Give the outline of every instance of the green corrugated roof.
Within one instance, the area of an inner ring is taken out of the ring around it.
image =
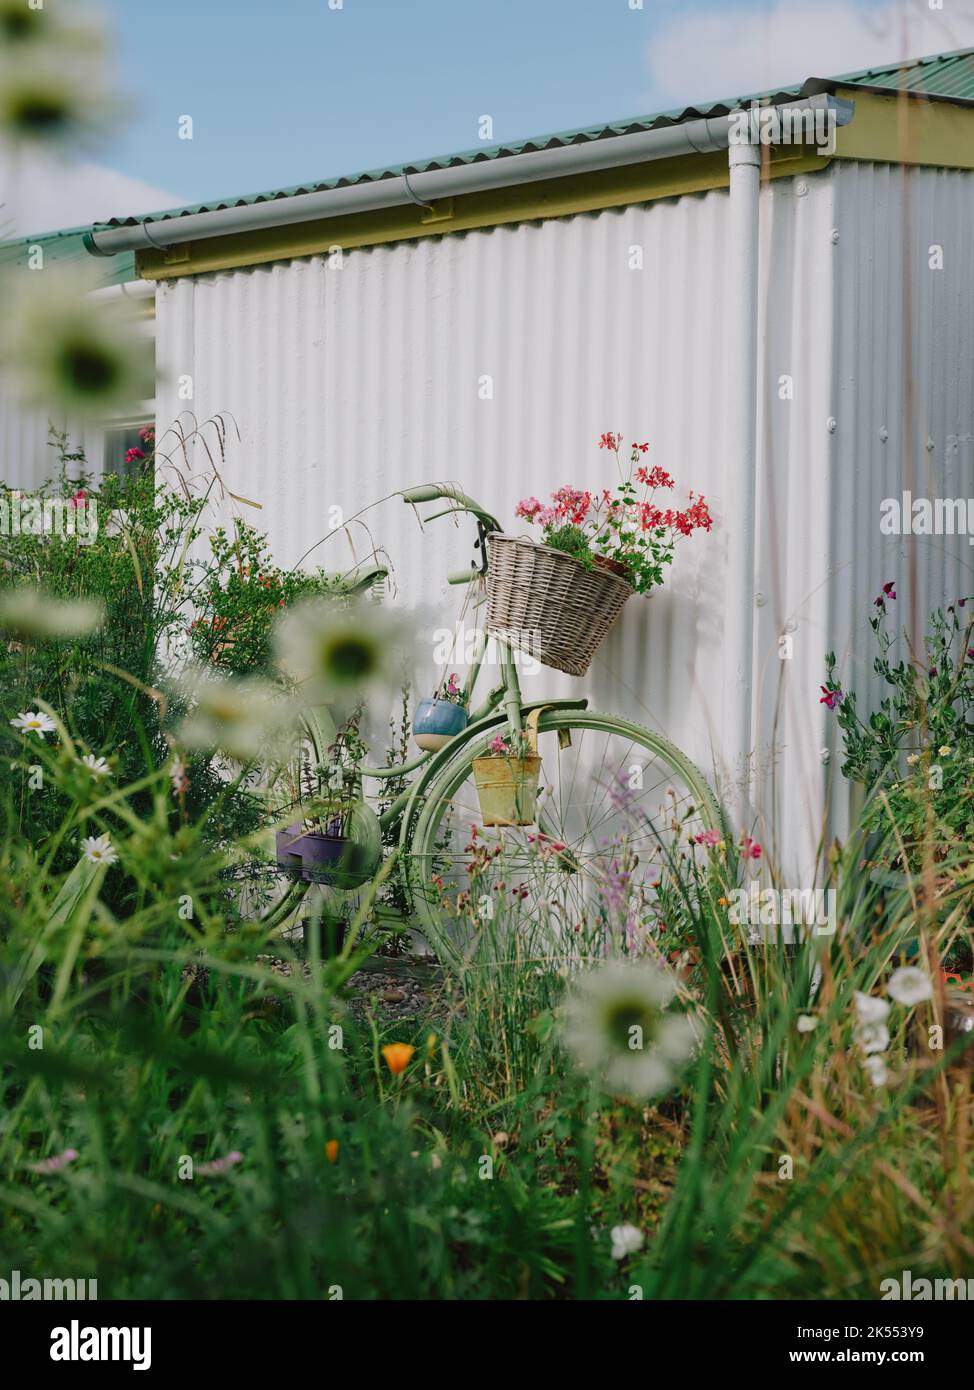
[[[974,102],[974,49],[965,49],[953,52],[919,59],[891,67],[869,69],[832,80],[835,82],[881,88],[951,101]]]
[[[95,229],[144,223],[292,197],[298,195],[489,160],[592,141],[674,125],[700,117],[716,117],[755,101],[777,101],[792,97],[816,95],[849,86],[907,92],[917,96],[946,101],[974,103],[974,47],[910,61],[890,67],[869,69],[830,78],[811,78],[799,86],[748,94],[669,110],[642,117],[630,117],[503,144],[467,150],[273,190],[215,200],[138,217],[118,218],[95,224]]]
[[[89,274],[94,273],[101,278],[105,286],[134,280],[136,276],[134,252],[123,253],[111,258],[100,258],[95,264],[84,247],[83,238],[90,228],[86,226],[40,235],[0,241],[0,268],[26,266],[32,247],[42,247],[45,267],[74,263],[81,264]]]

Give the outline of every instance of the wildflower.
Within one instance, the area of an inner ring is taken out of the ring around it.
[[[820,704],[825,704],[829,710],[834,710],[844,697],[840,687],[837,686],[831,689],[824,685],[820,685],[820,689],[823,693],[820,698]]]
[[[720,845],[721,841],[720,832],[714,829],[710,829],[698,834],[693,837],[696,843],[712,848]]]
[[[938,755],[942,757],[948,757],[952,752],[952,747],[949,745],[941,745],[938,749]]]
[[[742,853],[744,858],[756,860],[760,858],[762,854],[762,846],[750,837],[746,836],[742,843]]]
[[[0,628],[26,639],[78,638],[87,636],[99,628],[104,620],[104,607],[100,602],[92,600],[60,600],[33,586],[21,586],[6,591],[0,598]]]
[[[130,464],[137,460],[145,460],[145,453],[139,447],[130,447],[125,454],[125,460],[126,464]]]
[[[242,762],[250,761],[282,739],[293,718],[293,709],[272,684],[257,678],[236,679],[212,676],[202,672],[187,673],[181,684],[194,702],[194,708],[176,731],[176,738],[183,747],[194,749],[219,749],[232,759]]]
[[[0,80],[0,131],[13,142],[66,146],[104,131],[118,104],[109,97],[103,54],[104,45],[100,31],[92,23],[66,22],[47,14],[43,7],[28,6],[25,0],[2,0],[0,7],[0,40],[7,41]]]
[[[600,436],[598,448],[602,449],[606,448],[615,451],[619,449],[623,441],[621,434],[615,432],[609,431],[604,433]]]
[[[817,1027],[818,1019],[813,1015],[802,1014],[797,1018],[797,1029],[799,1033],[806,1034],[812,1032]]]
[[[496,735],[489,745],[490,751],[493,756],[505,756],[509,751],[507,743],[502,735]]]
[[[860,1022],[856,1031],[856,1039],[863,1052],[867,1054],[884,1052],[890,1044],[890,1035],[885,1023],[878,1021],[864,1023]]]
[[[109,774],[110,770],[107,760],[103,757],[97,757],[92,754],[85,754],[81,760],[82,763],[94,777],[98,778]]]
[[[400,1075],[406,1068],[415,1050],[413,1046],[399,1042],[385,1045],[381,1050],[383,1057],[391,1073],[396,1076]]]
[[[883,592],[884,596],[892,600],[896,600],[897,596],[895,590],[895,581],[889,581],[883,585]]]
[[[886,1001],[857,991],[854,995],[854,1003],[859,1022],[865,1024],[883,1022],[889,1014],[889,1006]]]
[[[897,969],[891,976],[887,984],[887,994],[897,1002],[907,1007],[911,1007],[931,998],[933,993],[932,983],[924,971],[915,966],[908,966]]]
[[[339,1150],[339,1140],[332,1139],[327,1141],[325,1145],[325,1153],[327,1161],[333,1164],[337,1161]]]
[[[77,1150],[70,1148],[59,1154],[28,1165],[31,1171],[44,1175],[56,1173],[78,1159],[79,1155]]]
[[[687,1015],[666,1012],[678,988],[674,977],[648,962],[615,961],[601,964],[578,978],[564,1008],[563,1041],[583,1066],[602,1075],[611,1089],[645,1097],[663,1093],[675,1083],[678,1066],[692,1055],[695,1029]]]
[[[640,1249],[644,1241],[643,1233],[637,1228],[630,1224],[623,1224],[612,1228],[610,1234],[612,1245],[611,1255],[614,1260],[621,1260]]]
[[[402,615],[383,614],[374,604],[359,600],[345,603],[325,598],[308,598],[296,604],[279,620],[275,634],[275,646],[285,669],[304,686],[308,699],[342,705],[355,704],[370,687],[394,688],[399,678],[408,639],[404,633]]]
[[[195,1171],[197,1175],[206,1176],[221,1176],[242,1161],[243,1156],[240,1151],[231,1151],[224,1157],[196,1166]]]
[[[881,1055],[867,1055],[864,1059],[864,1066],[874,1087],[880,1087],[886,1084],[888,1074],[886,1064]]]
[[[79,509],[87,500],[88,494],[84,489],[80,488],[69,498],[69,506],[74,510]]]
[[[2,347],[11,376],[22,398],[46,409],[57,407],[75,415],[104,416],[152,393],[153,370],[150,346],[128,301],[97,302],[88,292],[94,287],[88,274],[55,269],[38,276],[30,276],[12,299],[6,314]]]
[[[913,753],[908,755],[906,761],[909,766],[915,766],[920,760],[920,753]]]
[[[94,865],[111,865],[118,861],[119,856],[111,843],[109,835],[105,834],[99,837],[88,837],[82,841],[81,846],[84,858]]]
[[[19,732],[36,732],[42,739],[47,733],[56,731],[56,724],[49,714],[42,712],[24,712],[9,721]]]

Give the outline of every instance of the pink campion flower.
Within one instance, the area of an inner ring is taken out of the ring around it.
[[[721,843],[721,837],[719,831],[714,829],[710,829],[698,834],[694,838],[696,843],[710,847],[715,847]]]
[[[762,856],[762,848],[760,844],[755,841],[750,837],[746,836],[742,843],[742,853],[745,858],[757,860]]]
[[[83,505],[87,499],[87,492],[83,489],[79,489],[69,500],[69,506],[75,509]]]
[[[31,1171],[43,1175],[53,1174],[61,1170],[79,1157],[78,1151],[74,1149],[67,1149],[63,1153],[28,1165]]]
[[[825,686],[821,684],[820,689],[823,693],[820,698],[820,704],[825,704],[830,710],[834,710],[836,706],[843,698],[843,693],[840,687],[830,690]]]
[[[884,596],[895,601],[897,597],[895,590],[895,581],[889,581],[883,585],[883,592]]]

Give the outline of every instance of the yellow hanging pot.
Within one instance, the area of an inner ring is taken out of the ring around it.
[[[486,756],[473,759],[474,774],[484,826],[525,826],[535,823],[541,759],[538,753],[538,722],[541,712],[540,707],[531,711],[526,721],[525,732],[528,751],[521,758],[510,756]]]

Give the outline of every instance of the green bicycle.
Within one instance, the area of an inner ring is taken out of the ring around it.
[[[357,768],[359,795],[345,828],[354,854],[338,876],[306,874],[290,888],[273,913],[281,921],[293,910],[311,880],[353,889],[371,878],[381,865],[383,842],[397,844],[397,869],[413,921],[442,961],[465,950],[463,923],[472,917],[457,911],[458,904],[490,904],[502,897],[514,902],[518,913],[544,918],[559,930],[575,930],[595,898],[604,901],[623,879],[628,901],[637,900],[650,914],[654,889],[670,856],[684,851],[695,834],[721,826],[716,802],[704,776],[680,750],[659,735],[622,717],[588,710],[586,698],[522,698],[514,651],[506,642],[494,638],[500,677],[460,731],[441,748],[391,766]],[[499,735],[511,746],[535,754],[529,807],[505,820],[485,813],[474,764],[496,752]],[[491,535],[503,531],[495,519],[468,495],[451,485],[425,485],[400,494],[409,506],[441,501],[448,505],[424,520],[467,513],[477,522],[480,563],[448,580],[457,585],[481,580],[487,573]],[[336,726],[327,710],[318,710],[306,720],[309,762],[325,769]],[[487,647],[481,643],[467,674],[466,693],[468,701],[484,666]],[[386,572],[375,565],[357,575],[354,587],[363,590]],[[383,795],[391,780],[408,782],[396,796]]]

